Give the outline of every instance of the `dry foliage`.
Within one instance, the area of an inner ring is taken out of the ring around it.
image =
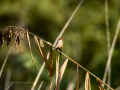
[[[98,79],[96,79],[97,81],[98,86],[99,90],[106,90],[102,87],[101,83],[102,82]]]
[[[43,56],[39,43],[36,36],[34,34],[34,38],[39,51],[42,57],[43,57]]]
[[[42,84],[43,86],[43,82],[42,80],[37,90],[41,90]]]
[[[57,82],[59,70],[59,62],[60,54],[58,54],[58,58],[55,50],[55,52],[56,62],[56,85],[57,87]]]
[[[17,27],[12,26],[8,26],[8,27],[3,28],[1,32],[0,30],[0,46],[3,46],[4,45],[4,41],[7,41],[7,45],[9,45],[13,37],[15,36],[15,47],[16,49],[19,45],[20,48],[21,39],[22,41],[24,37],[26,32],[24,29]],[[43,42],[42,41],[41,39],[40,42],[40,46],[37,40],[36,36],[34,36],[36,44],[37,44],[39,50],[41,55],[45,62],[45,64],[47,68],[48,72],[50,76],[51,82],[50,88],[51,90],[52,83],[53,67],[53,53],[52,48],[51,46],[49,58],[49,63],[47,60],[45,51]],[[58,76],[57,83],[57,90],[59,90],[60,85],[62,77],[63,77],[63,74],[65,70],[68,60],[69,59],[67,59],[64,63],[60,69],[60,72],[59,69],[59,56],[57,61],[57,57],[56,60],[56,71],[58,72],[59,70],[59,76],[58,73],[56,73],[56,76]],[[84,0],[81,0],[80,2],[73,13],[68,21],[64,27],[61,33],[62,36],[63,33],[66,29],[73,17],[78,10],[80,6]],[[90,80],[89,75],[90,74],[96,78],[98,78],[96,76],[89,72],[88,74],[88,72],[86,73],[85,84],[85,90],[91,90],[90,84]],[[31,56],[33,64],[34,66],[33,58],[31,50],[30,41],[28,31],[27,33],[27,37],[29,45]],[[97,79],[97,83],[99,88],[99,90],[105,90],[101,85],[101,81],[98,79]],[[78,66],[77,67],[77,75],[76,90],[80,89],[79,88],[78,75]],[[71,61],[77,65],[79,64],[77,63],[71,59]],[[83,68],[85,71],[89,71],[85,69],[85,68],[80,65],[79,66],[82,68]],[[50,45],[52,45],[48,42],[45,42]],[[109,12],[107,12],[106,17],[108,13]],[[116,34],[115,36],[117,36]],[[58,37],[60,37],[59,35]],[[66,56],[65,54],[64,56]],[[105,75],[107,75],[106,73]],[[68,55],[67,57],[68,58]],[[109,67],[109,64],[108,65]]]
[[[53,50],[51,46],[50,50],[49,59],[49,69],[50,79],[52,79],[53,73]]]
[[[53,71],[53,51],[52,47],[50,48],[49,61],[50,62],[48,62],[45,51],[44,45],[42,40],[40,40],[40,46],[36,36],[34,34],[34,39],[38,48],[39,51],[42,57],[45,62],[46,67],[48,71],[48,73],[50,76],[51,81],[52,81]]]
[[[9,45],[13,37],[15,37],[15,48],[17,48],[19,46],[20,49],[21,40],[22,41],[26,35],[26,31],[22,28],[14,26],[8,26],[4,28],[0,31],[0,46],[3,46],[4,45],[4,41],[7,41],[7,47]]]
[[[57,86],[57,81],[59,69],[59,65],[56,53],[56,50],[55,52],[56,64],[56,84]]]
[[[66,60],[61,67],[58,75],[57,83],[56,90],[59,90],[60,84],[65,70],[68,62],[68,59],[66,59]]]
[[[51,79],[51,83],[49,89],[50,90],[51,90],[52,86],[52,81]]]
[[[9,45],[13,37],[15,37],[15,48],[16,50],[18,46],[20,48],[21,41],[23,40],[26,35],[26,30],[22,28],[14,26],[8,26],[4,28],[0,31],[0,46],[3,46],[4,45],[4,41],[7,41],[7,47]],[[31,50],[30,41],[28,31],[27,32],[27,38],[29,45],[31,56],[33,64],[33,68],[34,70],[34,65],[33,58]]]
[[[2,65],[0,72],[0,79],[2,74],[2,73],[6,63],[9,55],[12,49],[12,47],[11,47],[8,52],[3,64]]]
[[[85,90],[91,90],[90,82],[89,73],[87,71],[85,81]]]
[[[40,40],[40,45],[42,53],[41,54],[43,59],[44,59],[47,70],[49,71],[49,67],[46,55],[44,45],[42,40]]]
[[[34,38],[37,46],[42,57],[45,62],[46,67],[51,80],[51,82],[49,90],[51,90],[52,84],[53,68],[53,52],[52,47],[50,48],[49,61],[50,62],[48,62],[45,51],[44,45],[42,40],[40,40],[40,46],[36,36],[34,34]]]
[[[78,74],[78,65],[77,67],[77,79],[76,86],[76,90],[79,90],[79,85]]]
[[[53,68],[53,49],[54,47],[48,42],[40,38],[39,37],[40,41],[40,46],[36,36],[33,34],[29,32],[27,31],[29,30],[25,30],[21,28],[14,26],[8,26],[4,28],[0,31],[0,46],[3,46],[4,45],[4,41],[7,41],[7,45],[9,45],[13,37],[15,37],[15,48],[17,48],[19,46],[20,49],[21,40],[22,41],[26,35],[26,31],[27,33],[27,38],[29,45],[31,56],[33,64],[33,70],[34,68],[34,64],[31,48],[29,36],[29,33],[35,36],[34,37],[34,38],[37,46],[42,57],[45,62],[46,67],[48,71],[49,77],[50,75],[51,82],[49,90],[51,90],[52,84]],[[91,90],[90,82],[89,73],[96,78],[97,78],[96,76],[87,70],[76,62],[63,53],[62,53],[66,58],[67,56],[67,60],[65,61],[59,71],[59,56],[59,54],[57,58],[56,52],[55,50],[56,62],[56,90],[59,90],[61,81],[66,67],[68,62],[68,58],[70,60],[77,65],[77,75],[76,90],[79,90],[78,72],[78,66],[79,66],[86,71],[87,71],[85,81],[85,90]],[[43,42],[43,41],[51,46],[50,51],[49,57],[48,60],[45,52],[45,48]],[[98,83],[99,90],[105,90],[101,85],[101,80],[97,79],[97,83]],[[112,89],[112,88],[102,81],[106,86]],[[59,72],[59,75],[58,73]]]
[[[27,29],[27,38],[29,45],[31,55],[33,66],[33,71],[34,69],[34,63],[32,54],[30,42],[28,31]]]
[[[37,46],[42,57],[45,62],[46,67],[51,80],[51,82],[49,90],[51,90],[52,84],[53,68],[53,51],[52,47],[50,48],[49,61],[50,62],[48,62],[45,51],[44,45],[42,40],[40,40],[40,46],[39,44],[36,36],[34,34],[34,38]]]
[[[51,46],[50,50],[49,59],[49,64],[48,62],[49,68],[48,72],[51,80],[51,82],[49,90],[51,90],[52,86],[52,82],[53,70],[53,50]]]

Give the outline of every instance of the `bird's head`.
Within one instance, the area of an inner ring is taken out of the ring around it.
[[[62,38],[57,39],[60,40],[62,40]]]

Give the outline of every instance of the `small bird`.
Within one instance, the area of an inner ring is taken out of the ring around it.
[[[63,43],[62,38],[59,38],[56,44],[56,51],[57,49],[60,50],[62,52]],[[61,53],[60,54],[61,56]]]

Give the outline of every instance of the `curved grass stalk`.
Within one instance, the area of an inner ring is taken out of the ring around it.
[[[5,59],[3,64],[2,65],[0,72],[0,77],[1,79],[1,75],[5,65],[9,55],[12,49],[12,47],[10,47],[10,48]]]
[[[106,28],[107,40],[108,54],[109,57],[110,47],[110,36],[109,27],[109,23],[108,19],[109,21],[108,16],[108,0],[105,0],[105,14],[106,24]],[[110,64],[108,72],[108,80],[107,84],[110,86],[111,72],[111,64]],[[105,83],[107,76],[107,74],[104,78],[103,76],[103,80]],[[102,84],[103,89],[104,88],[104,84]],[[106,89],[109,90],[109,88]]]
[[[54,47],[59,37],[60,38],[62,36],[66,29],[69,24],[73,18],[75,14],[78,10],[80,6],[84,0],[81,0],[80,3],[79,3],[74,11],[65,25],[56,39],[53,45]],[[44,62],[41,67],[38,73],[38,75],[37,75],[33,85],[31,89],[32,90],[34,90],[35,87],[42,72],[45,66],[45,62]],[[52,46],[51,43],[47,42],[44,40],[42,41],[45,42],[50,45]],[[49,53],[48,51],[47,58],[48,60],[49,57]],[[30,34],[35,35],[33,34],[29,32]],[[39,39],[41,39],[40,37]]]
[[[113,42],[112,42],[112,45],[110,49],[109,56],[108,56],[108,60],[106,65],[106,68],[105,69],[104,77],[106,77],[107,76],[107,73],[109,69],[110,63],[111,63],[111,58],[112,58],[113,51],[115,46],[115,43],[116,43],[117,37],[118,36],[119,30],[120,29],[120,19],[119,19],[118,25],[114,36]],[[105,81],[104,79],[103,81]],[[104,78],[105,79],[105,78]]]

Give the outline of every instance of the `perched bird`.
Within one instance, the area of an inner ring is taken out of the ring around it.
[[[62,52],[63,43],[62,38],[59,38],[56,44],[56,51],[57,49]],[[61,56],[61,53],[60,54]]]

